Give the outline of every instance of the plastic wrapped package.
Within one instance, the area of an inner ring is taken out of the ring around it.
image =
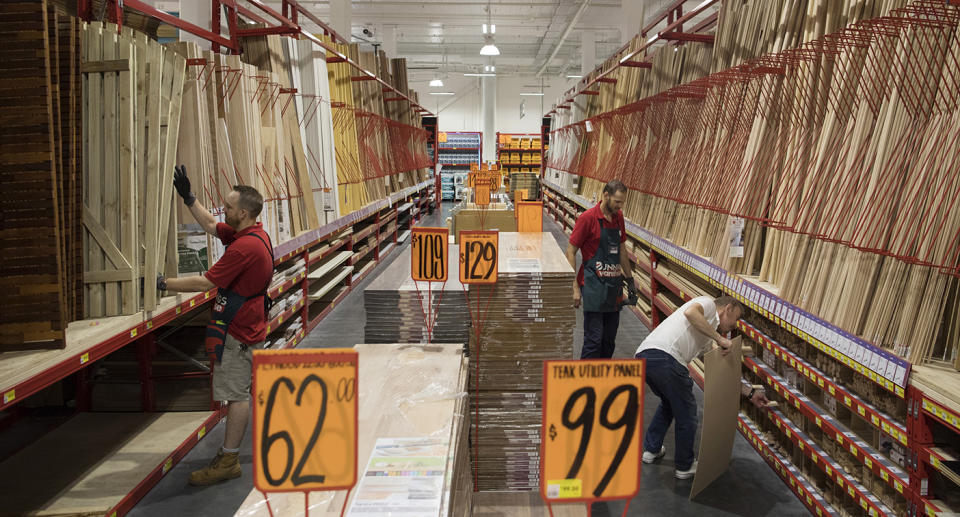
[[[345,504],[352,516],[376,513],[379,505],[393,509],[392,514],[385,511],[381,515],[428,515],[466,517],[472,512],[472,480],[466,440],[470,424],[467,391],[468,361],[462,352],[463,344],[362,344],[355,347],[359,354],[358,483],[349,494],[345,491],[311,493],[309,497],[310,516],[340,516]],[[433,460],[441,469],[428,474],[404,475],[365,475],[365,469],[380,468],[374,460],[399,447],[403,451],[401,456],[424,454],[424,460]],[[274,515],[304,516],[304,494],[295,492],[267,494]],[[237,512],[238,516],[269,516],[263,494],[254,487]],[[436,508],[429,512],[401,513],[402,508]]]

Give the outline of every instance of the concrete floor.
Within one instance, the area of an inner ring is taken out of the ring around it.
[[[808,511],[776,474],[743,438],[737,433],[730,469],[699,495],[695,502],[688,499],[692,480],[679,481],[674,478],[673,455],[673,434],[669,432],[665,442],[667,453],[661,462],[643,466],[640,493],[630,503],[628,516],[655,515],[712,517],[729,516],[796,516],[809,515]],[[187,479],[191,471],[203,467],[216,452],[222,441],[224,424],[220,423],[128,514],[133,517],[202,515],[206,517],[232,516],[252,489],[252,452],[244,449],[240,458],[244,474],[242,478],[208,488],[197,488],[189,486]],[[400,254],[394,253],[318,325],[302,342],[301,347],[333,347],[350,346],[363,342],[363,323],[365,319],[362,290],[376,275]],[[621,316],[615,357],[632,357],[637,346],[649,332],[631,311],[624,311]],[[596,517],[618,516],[623,514],[624,502],[595,503],[591,513]],[[444,203],[442,209],[421,221],[420,226],[443,226],[453,204]],[[567,236],[552,219],[544,218],[544,229],[554,235],[562,249],[567,246]],[[644,403],[644,422],[650,422],[659,400],[647,391]],[[582,346],[582,313],[577,311],[577,329],[572,346],[577,356]],[[702,409],[703,393],[695,388],[696,397]],[[243,447],[250,448],[250,428]]]

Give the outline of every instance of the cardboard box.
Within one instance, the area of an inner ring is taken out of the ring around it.
[[[455,237],[455,242],[459,244],[459,231],[484,230],[497,230],[501,232],[517,232],[517,222],[515,218],[514,211],[505,209],[502,204],[493,203],[488,210],[482,210],[469,208],[461,210],[452,216],[450,232]],[[483,223],[481,226],[481,215]]]

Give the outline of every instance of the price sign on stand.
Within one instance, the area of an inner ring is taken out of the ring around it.
[[[481,178],[476,182],[476,186],[474,188],[474,200],[476,205],[483,206],[489,205],[491,201],[491,197],[490,193],[491,189],[489,183],[485,178]]]
[[[542,223],[543,203],[540,201],[519,201],[515,205],[518,232],[542,232]]]
[[[642,446],[640,440],[642,431],[645,361],[640,359],[621,360],[569,360],[544,362],[540,490],[546,503],[583,502],[633,498],[639,491]]]
[[[447,281],[448,251],[448,236],[450,231],[446,228],[416,227],[411,230],[411,275],[414,281],[443,282]]]
[[[459,279],[462,284],[496,284],[498,272],[498,231],[493,231],[459,231],[460,252],[459,263]]]
[[[353,349],[259,350],[253,352],[253,454],[254,486],[265,494],[271,492],[349,490],[355,485],[357,477],[358,379],[358,353]]]

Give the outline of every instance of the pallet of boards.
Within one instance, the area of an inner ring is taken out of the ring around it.
[[[479,286],[481,304],[489,304],[480,333],[480,350],[476,353],[476,335],[471,331],[471,356],[479,361],[479,394],[474,389],[476,379],[470,379],[472,403],[479,404],[479,440],[473,439],[471,445],[480,449],[470,452],[478,457],[478,490],[537,490],[539,486],[541,399],[543,374],[542,365],[545,360],[571,358],[576,318],[569,296],[575,273],[550,233],[507,233],[499,233],[498,281],[493,287]]]
[[[78,20],[60,13],[45,1],[0,4],[0,30],[9,35],[9,41],[0,52],[0,101],[5,108],[1,116],[4,142],[0,149],[0,185],[3,195],[0,205],[0,245],[4,250],[0,260],[0,282],[5,294],[0,310],[0,351],[65,347],[64,333],[68,322],[83,317],[82,196],[79,78],[80,74],[80,45]]]
[[[94,22],[82,25],[83,57],[84,195],[85,257],[85,315],[90,318],[128,314],[156,308],[159,297],[154,280],[159,273],[174,277],[177,273],[176,214],[172,209],[175,195],[172,183],[185,75],[185,59],[142,34],[126,29],[119,34],[116,25]],[[140,277],[147,278],[140,293]]]
[[[409,514],[466,517],[472,515],[472,487],[470,482],[465,430],[469,428],[469,412],[466,407],[468,359],[462,354],[462,344],[360,344],[353,347],[359,352],[358,483],[349,493],[345,490],[311,494],[308,503],[310,515],[339,516],[346,503],[347,515],[360,513],[349,509],[362,505],[369,510],[365,513],[382,512],[387,515],[391,506],[415,508]],[[398,443],[407,442],[433,452],[424,460],[444,465],[437,473],[418,477],[417,481],[425,488],[418,499],[408,499],[408,485],[376,483],[394,475],[363,475],[378,442],[391,439]],[[305,508],[304,493],[268,493],[272,515],[302,515]],[[271,516],[264,502],[264,494],[253,488],[236,513],[237,517]]]

